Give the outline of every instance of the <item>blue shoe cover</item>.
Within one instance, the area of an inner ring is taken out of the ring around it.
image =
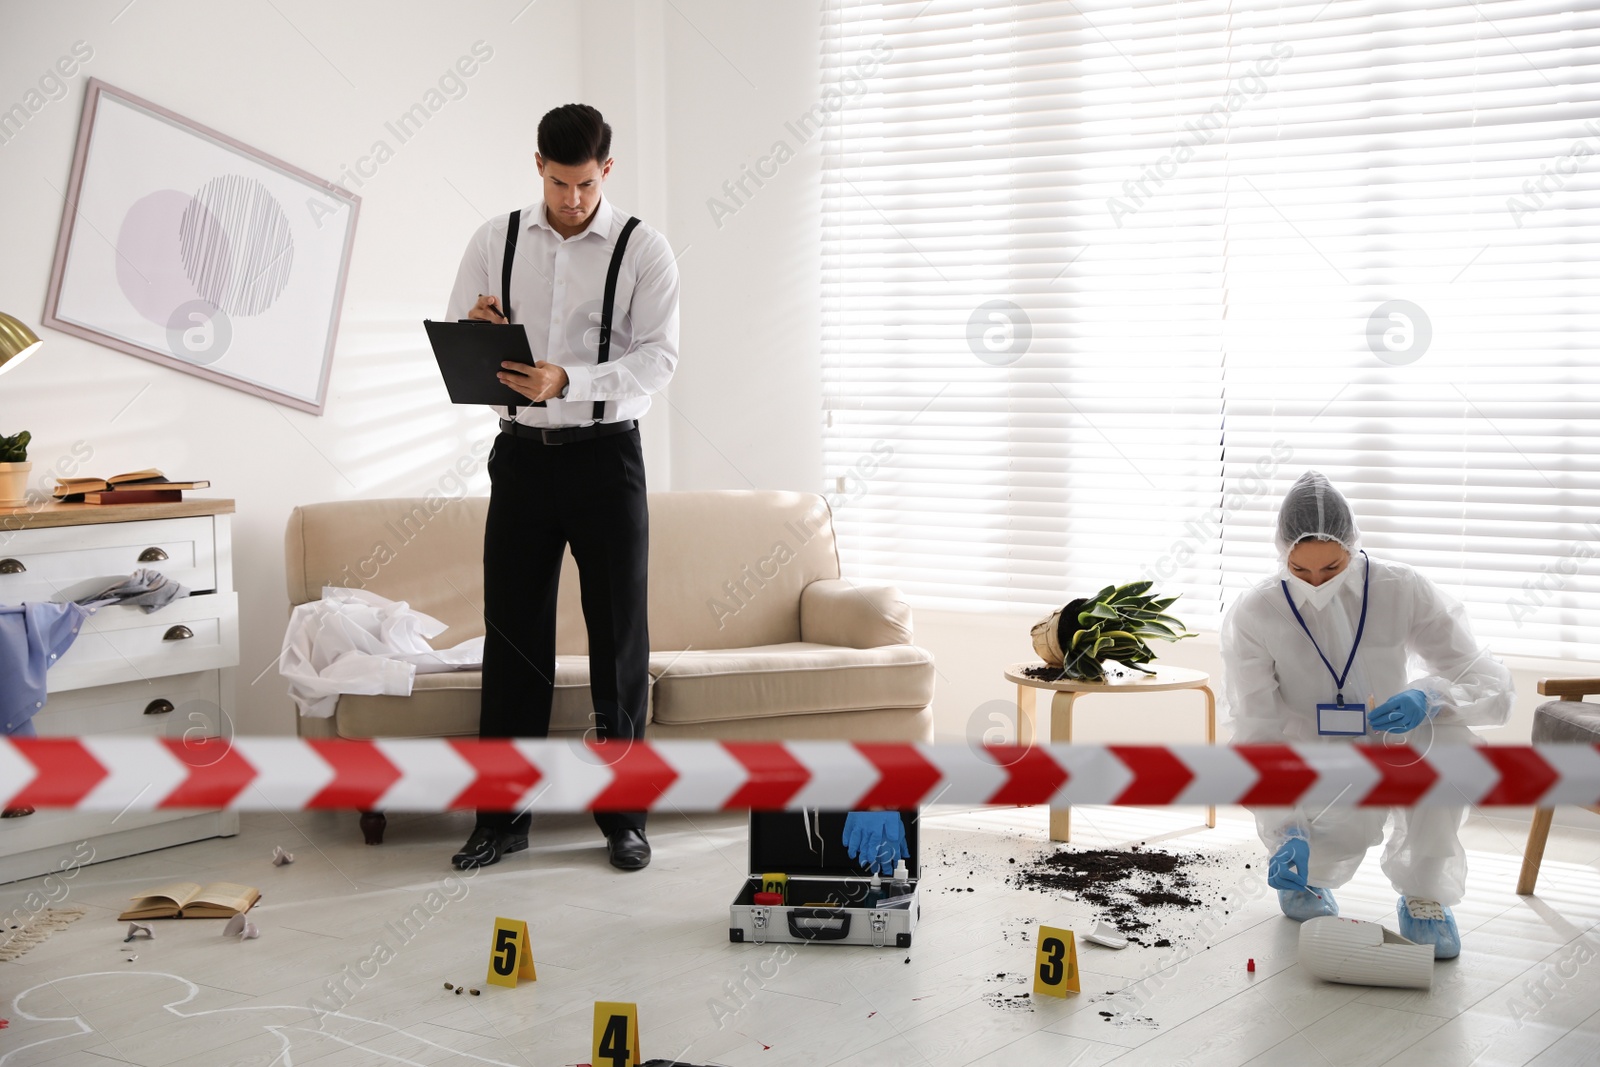
[[[1441,905],[1434,901],[1401,896],[1397,904],[1399,931],[1401,936],[1415,943],[1434,945],[1435,959],[1453,959],[1459,955],[1461,947],[1459,930],[1450,908]]]
[[[1287,917],[1299,922],[1321,916],[1337,916],[1339,913],[1337,904],[1330,890],[1309,886],[1307,890],[1278,890],[1280,908]]]

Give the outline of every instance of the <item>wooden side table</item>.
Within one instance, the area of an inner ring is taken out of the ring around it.
[[[1206,744],[1215,744],[1216,725],[1215,696],[1209,685],[1209,675],[1204,671],[1172,666],[1158,666],[1154,676],[1137,673],[1100,683],[1073,680],[1049,681],[1024,674],[1026,668],[1044,666],[1041,660],[1014,663],[1005,669],[1005,678],[1017,685],[1017,744],[1031,746],[1037,733],[1037,690],[1053,690],[1050,711],[1050,739],[1052,743],[1070,743],[1072,739],[1072,719],[1074,703],[1080,695],[1145,693],[1191,689],[1199,690],[1205,696]],[[1070,807],[1050,808],[1049,840],[1064,842],[1070,841]],[[1214,828],[1216,824],[1216,807],[1211,805],[1208,809],[1207,827]]]

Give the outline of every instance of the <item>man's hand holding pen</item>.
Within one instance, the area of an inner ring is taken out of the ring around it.
[[[558,397],[569,383],[568,374],[560,366],[538,359],[532,366],[510,361],[503,362],[497,377],[501,382],[532,401],[541,402]],[[495,323],[508,323],[509,319],[499,306],[499,297],[491,295],[481,295],[466,316],[471,319]]]

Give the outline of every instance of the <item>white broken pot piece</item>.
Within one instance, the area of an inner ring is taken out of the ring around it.
[[[129,942],[137,938],[153,939],[154,931],[150,924],[138,922],[130,922],[124,942]]]
[[[1301,965],[1313,976],[1331,982],[1356,985],[1431,990],[1434,971],[1434,946],[1414,943],[1376,923],[1332,916],[1318,916],[1303,922],[1299,932],[1298,957]]]
[[[283,866],[294,862],[294,854],[285,851],[281,846],[275,846],[272,862],[274,866]]]
[[[1096,920],[1094,927],[1083,936],[1085,940],[1113,949],[1122,949],[1127,947],[1129,943],[1128,939],[1115,927],[1100,920]]]
[[[237,913],[229,920],[224,930],[224,936],[234,936],[242,940],[258,938],[260,934],[259,928],[254,923],[247,920],[243,913]]]

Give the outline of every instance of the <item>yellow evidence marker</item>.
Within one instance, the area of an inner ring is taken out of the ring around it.
[[[1033,994],[1064,998],[1068,992],[1076,993],[1081,992],[1080,978],[1073,931],[1041,925],[1038,930]]]
[[[537,980],[532,957],[526,921],[497,917],[494,922],[493,936],[487,978],[487,983],[515,989],[519,978]]]
[[[784,903],[788,903],[786,894],[787,890],[787,873],[765,873],[762,877],[762,891],[780,894],[784,899]]]
[[[641,1061],[637,1008],[636,1003],[622,1002],[595,1002],[591,1064],[595,1067],[638,1067]]]

